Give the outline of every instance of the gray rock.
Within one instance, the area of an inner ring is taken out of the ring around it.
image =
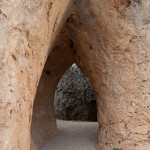
[[[55,91],[55,101],[54,101],[56,117],[59,119],[66,120],[73,120],[92,121],[97,121],[97,115],[96,100],[93,88],[92,87],[88,78],[84,76],[80,70],[77,65],[74,64],[72,67],[70,67],[62,77],[59,82]]]

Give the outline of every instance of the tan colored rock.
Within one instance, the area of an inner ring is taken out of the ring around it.
[[[57,39],[57,44],[47,59],[40,81],[37,91],[36,97],[34,101],[33,114],[31,128],[31,132],[32,138],[34,142],[38,147],[46,137],[49,137],[55,134],[57,129],[56,128],[56,122],[54,108],[54,96],[55,90],[59,80],[64,73],[73,63],[73,56],[72,49],[70,46],[70,41],[64,37],[63,36],[63,41],[62,38],[60,43]],[[65,44],[65,45],[62,44],[66,43]]]
[[[38,147],[42,140],[48,136],[52,136],[56,131],[55,119],[53,111],[53,98],[55,89],[59,79],[68,68],[75,62],[90,80],[95,91],[96,95],[98,111],[98,120],[100,129],[99,134],[99,145],[102,150],[107,150],[115,148],[121,148],[124,150],[149,150],[150,144],[150,62],[150,4],[149,0],[111,0],[107,1],[103,0],[77,0],[73,1],[67,0],[63,1],[59,0],[41,0],[13,1],[9,0],[7,1],[1,0],[0,5],[0,78],[0,149],[5,150],[30,150],[30,127],[32,119],[31,131],[33,140],[32,144]],[[37,92],[36,91],[38,84],[40,78],[40,83]],[[46,61],[45,70],[42,69]],[[33,101],[36,93],[34,106]],[[32,118],[32,109],[33,111],[33,121]]]
[[[32,118],[33,102],[38,84],[39,79],[45,62],[55,37],[63,22],[62,21],[66,11],[70,8],[70,4],[69,0],[64,1],[58,0],[43,0],[45,1],[38,0],[32,1],[28,0],[16,1],[18,0],[12,1],[10,0],[6,1],[2,0],[0,3],[0,40],[0,83],[0,150],[30,150],[30,127]]]

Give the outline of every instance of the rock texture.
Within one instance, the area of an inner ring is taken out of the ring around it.
[[[76,64],[75,66],[75,64],[67,70],[60,80],[55,91],[54,102],[54,103],[56,118],[64,120],[71,120],[90,121],[97,121],[97,115],[96,100],[94,91],[87,77],[84,76]]]
[[[34,102],[33,110],[33,114],[31,126],[31,136],[37,148],[42,143],[43,139],[44,139],[51,136],[55,134],[57,130],[56,123],[54,108],[54,96],[55,90],[59,80],[67,69],[73,64],[73,56],[72,49],[70,46],[70,40],[69,43],[67,38],[63,37],[63,40],[61,39],[62,37],[59,39],[58,37],[57,42],[56,40],[57,45],[50,54],[48,58],[47,59],[39,84]],[[64,42],[66,44],[63,46]]]
[[[48,136],[53,135],[56,130],[53,103],[54,91],[59,80],[66,70],[75,62],[81,70],[90,80],[96,95],[98,109],[99,135],[99,145],[102,150],[117,148],[132,150],[149,150],[150,144],[150,49],[150,0],[88,0],[33,0],[20,1],[14,0],[0,0],[0,40],[0,69],[0,149],[5,150],[30,150],[30,125],[32,136],[32,145],[37,146],[37,141],[41,141]],[[41,124],[49,120],[45,127]],[[54,132],[47,135],[48,131]],[[45,69],[43,69],[46,61]],[[37,91],[38,82],[39,86]]]
[[[33,106],[33,102],[36,92],[38,84],[45,62],[53,44],[56,36],[60,29],[63,24],[63,20],[67,17],[70,6],[71,5],[70,0],[65,0],[65,3],[61,0],[34,0],[36,1],[28,0],[23,0],[19,1],[17,0],[11,1],[13,0],[4,1],[6,0],[0,0],[0,40],[0,61],[0,150],[30,150],[30,129],[32,117]]]

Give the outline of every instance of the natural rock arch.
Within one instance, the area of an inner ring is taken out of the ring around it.
[[[39,84],[34,102],[33,109],[33,114],[31,128],[31,136],[32,138],[31,149],[33,149],[33,147],[39,147],[42,142],[45,138],[53,136],[56,132],[57,131],[55,114],[54,109],[54,95],[56,87],[58,83],[58,82],[64,73],[71,67],[73,63],[77,62],[75,56],[76,58],[73,41],[69,39],[68,38],[64,32],[59,35],[59,36],[55,42],[54,47],[52,51],[48,57],[44,67],[43,72],[41,76]],[[81,71],[85,72],[85,69]]]
[[[30,149],[30,128],[32,116],[33,102],[40,77],[47,57],[54,47],[60,42],[61,47],[66,47],[66,43],[70,43],[70,47],[67,55],[73,55],[74,62],[79,66],[84,74],[89,77],[95,91],[97,99],[98,111],[98,120],[100,129],[99,134],[99,145],[101,149],[111,149],[119,147],[125,149],[149,149],[150,145],[149,141],[150,131],[149,111],[150,101],[149,87],[150,79],[150,22],[149,18],[150,4],[149,0],[143,0],[139,1],[131,0],[111,0],[106,2],[105,0],[77,0],[73,1],[69,0],[64,1],[58,0],[50,0],[22,1],[18,2],[1,0],[0,19],[2,23],[0,25],[1,37],[0,46],[0,75],[1,79],[0,84],[1,89],[0,92],[0,149],[5,150],[9,149],[14,150],[18,149],[25,150]],[[56,72],[60,73],[62,71],[57,68]],[[66,39],[65,41],[59,39]]]

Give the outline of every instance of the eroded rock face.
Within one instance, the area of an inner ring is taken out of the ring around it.
[[[44,139],[52,136],[56,133],[57,129],[55,116],[54,109],[54,96],[55,90],[59,80],[67,69],[73,64],[73,52],[72,48],[70,44],[71,43],[69,39],[63,36],[59,39],[58,37],[56,43],[57,43],[57,47],[56,45],[53,50],[48,57],[40,79],[36,95],[34,102],[33,113],[31,127],[31,134],[32,140],[36,147],[38,148]]]
[[[33,1],[29,0],[25,1],[9,1],[0,0],[0,38],[4,40],[0,41],[0,131],[0,149],[5,150],[30,150],[30,127],[32,119],[32,127],[34,126],[42,132],[36,132],[36,136],[45,135],[48,129],[41,125],[41,117],[45,116],[44,120],[46,123],[50,115],[51,117],[49,122],[55,122],[55,116],[49,114],[47,107],[53,109],[53,99],[56,86],[59,80],[66,70],[75,62],[84,74],[89,78],[96,94],[99,128],[99,144],[100,148],[105,150],[119,147],[119,148],[131,150],[148,150],[150,146],[150,114],[150,93],[150,50],[150,4],[149,0],[93,0],[64,0],[47,0],[43,1],[39,0]],[[51,75],[47,78],[41,74],[45,63],[46,68],[49,67]],[[38,140],[32,131],[32,141],[42,141],[47,136],[42,136]],[[39,94],[39,90],[36,90],[40,79],[39,89],[42,84],[42,89],[45,94]],[[56,126],[49,123],[50,130],[56,130]],[[48,97],[48,90],[44,91],[45,87],[49,88],[52,93]],[[35,104],[33,110],[33,103],[35,95],[41,95],[35,98]],[[50,54],[50,60],[46,61]],[[48,82],[53,84],[43,84]],[[33,112],[33,121],[32,118],[32,110]],[[51,109],[50,112],[55,112]],[[48,136],[52,135],[50,132]]]
[[[36,92],[39,80],[45,63],[48,55],[51,50],[52,45],[57,34],[63,24],[63,19],[69,15],[69,12],[65,13],[70,9],[70,0],[65,0],[65,2],[61,0],[34,0],[36,1],[28,0],[15,1],[7,0],[9,1],[1,0],[0,3],[0,40],[0,61],[0,149],[3,150],[30,150],[30,129],[32,117],[33,106],[33,102]]]
[[[56,118],[64,120],[72,120],[91,121],[97,121],[97,115],[96,100],[94,91],[92,87],[88,78],[84,76],[76,64],[75,66],[75,64],[67,70],[60,80],[55,91],[54,102],[54,103]]]

